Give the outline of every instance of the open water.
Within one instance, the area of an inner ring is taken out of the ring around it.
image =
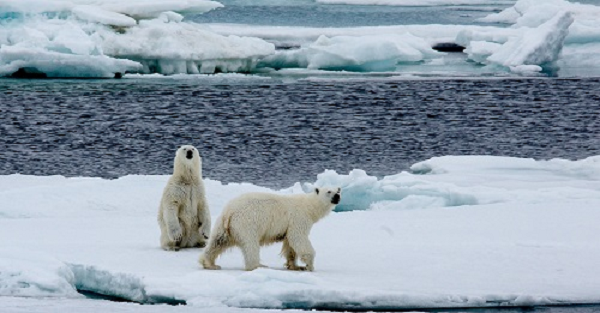
[[[320,81],[299,80],[288,83],[275,80],[249,79],[245,82],[232,84],[210,83],[193,80],[130,79],[116,80],[25,80],[1,79],[0,88],[0,175],[11,174],[83,176],[114,178],[130,174],[171,174],[173,153],[180,144],[192,144],[198,147],[203,158],[205,177],[226,182],[248,182],[271,187],[290,187],[294,182],[315,181],[316,175],[329,168],[344,174],[357,167],[377,176],[391,175],[408,169],[411,164],[436,156],[455,155],[496,155],[544,159],[557,158],[578,159],[600,154],[600,79],[511,79]]]

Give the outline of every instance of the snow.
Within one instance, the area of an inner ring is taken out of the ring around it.
[[[487,62],[498,64],[508,67],[513,67],[527,65],[554,66],[562,49],[564,41],[567,35],[569,26],[573,23],[574,19],[569,12],[560,12],[547,22],[532,30],[525,31],[521,37],[511,38],[495,52],[487,58]]]
[[[249,272],[243,271],[243,259],[238,249],[227,252],[218,261],[223,271],[202,270],[197,263],[201,248],[168,253],[160,249],[156,215],[161,192],[169,176],[127,176],[114,180],[14,175],[0,176],[0,238],[6,238],[0,250],[0,304],[11,309],[41,303],[50,308],[79,306],[78,289],[149,303],[185,301],[189,306],[234,312],[239,308],[405,309],[582,303],[598,302],[600,247],[597,223],[600,215],[600,156],[574,161],[558,159],[540,160],[485,156],[446,156],[427,160],[413,165],[409,171],[378,178],[357,169],[345,175],[326,170],[311,183],[298,183],[288,189],[272,190],[250,184],[225,184],[205,178],[207,197],[214,221],[228,200],[245,192],[264,191],[288,194],[305,192],[316,186],[337,185],[342,187],[342,200],[337,210],[314,226],[310,237],[317,253],[315,273],[285,271],[279,254],[280,244],[267,247],[261,251],[262,263],[270,267]],[[121,306],[122,311],[134,310],[134,305]],[[35,297],[30,302],[13,297]]]
[[[280,52],[265,58],[261,62],[262,66],[276,68],[301,68],[331,70],[340,70],[364,72],[391,71],[395,70],[397,62],[416,62],[431,58],[439,57],[444,54],[435,51],[421,38],[406,33],[402,35],[348,36],[338,36],[330,38],[326,36],[320,36],[316,41],[297,50]]]
[[[78,18],[86,21],[108,25],[111,25],[119,27],[130,27],[136,25],[136,20],[126,15],[119,13],[111,11],[106,10],[102,8],[88,5],[81,5],[73,7],[72,12]]]
[[[166,74],[258,73],[263,68],[284,69],[288,68],[332,71],[377,72],[394,72],[411,71],[419,64],[421,70],[433,75],[432,67],[423,65],[438,64],[437,69],[475,74],[482,72],[472,68],[474,64],[486,65],[485,72],[501,76],[506,73],[528,76],[544,75],[577,75],[584,72],[591,76],[600,75],[600,61],[594,57],[595,44],[600,42],[600,7],[557,0],[543,1],[528,0],[508,1],[444,0],[414,1],[410,0],[357,0],[358,4],[412,6],[481,5],[512,5],[498,13],[493,13],[479,21],[513,24],[507,27],[466,25],[400,25],[333,28],[267,26],[232,24],[199,24],[186,21],[184,15],[204,13],[224,6],[218,2],[203,0],[138,0],[125,2],[114,0],[0,0],[0,76],[9,76],[16,72],[43,73],[49,77],[114,77],[116,73]],[[464,47],[471,62],[458,67],[445,65],[444,55],[436,52],[431,48],[440,43],[456,43]],[[295,48],[287,51],[276,51],[275,46]],[[355,0],[338,0],[347,4]]]
[[[103,55],[81,55],[57,52],[35,47],[5,46],[0,47],[0,59],[8,64],[0,66],[0,75],[8,76],[22,68],[30,69],[36,69],[31,72],[39,71],[51,77],[113,77],[115,72],[136,71],[142,67],[136,62],[111,58]]]
[[[135,73],[190,74],[224,72],[249,72],[254,69],[259,58],[274,53],[274,46],[260,39],[218,35],[198,24],[183,22],[183,14],[202,13],[223,6],[217,2],[201,0],[176,0],[170,1],[140,0],[124,2],[115,0],[95,1],[91,0],[53,1],[40,2],[35,0],[16,1],[2,0],[0,4],[0,22],[3,26],[0,30],[0,76],[9,76],[21,69],[31,72],[42,72],[49,77],[112,77],[117,73],[131,72]]]
[[[509,28],[475,30],[467,29],[460,32],[457,36],[457,43],[467,46],[466,50],[471,60],[483,64],[500,66],[513,72],[527,74],[543,71],[550,72],[561,71],[563,76],[585,75],[588,71],[590,76],[597,76],[600,71],[600,60],[594,57],[596,43],[600,43],[600,24],[597,18],[600,14],[600,7],[570,2],[562,0],[553,0],[541,2],[532,0],[519,0],[512,6],[499,13],[491,14],[479,21],[486,22],[498,22],[512,24]],[[564,55],[560,53],[566,51]]]

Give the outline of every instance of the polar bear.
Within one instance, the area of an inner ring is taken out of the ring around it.
[[[173,174],[168,181],[163,193],[158,213],[158,221],[161,231],[160,243],[164,250],[177,250],[190,247],[204,247],[210,234],[211,222],[210,214],[205,195],[205,190],[202,178],[202,161],[198,151],[194,146],[184,145],[177,150],[174,160]]]
[[[227,249],[234,246],[241,248],[245,261],[245,269],[249,271],[260,267],[260,247],[277,242],[283,242],[282,254],[286,259],[285,267],[290,270],[301,270],[314,271],[314,264],[315,252],[309,240],[309,233],[314,223],[327,215],[339,202],[341,198],[341,189],[317,188],[312,192],[307,194],[291,195],[280,195],[265,193],[250,193],[239,196],[228,203],[217,220],[207,246],[199,261],[204,268],[216,270],[221,268],[215,262],[216,258]],[[298,257],[306,266],[297,265]]]

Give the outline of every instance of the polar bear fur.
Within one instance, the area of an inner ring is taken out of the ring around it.
[[[173,174],[168,181],[163,191],[158,214],[158,221],[161,231],[160,243],[163,249],[176,251],[181,248],[204,247],[210,233],[211,221],[210,214],[205,195],[205,190],[202,178],[202,161],[197,149],[189,144],[181,147],[177,150],[174,160]]]
[[[239,196],[228,203],[217,220],[206,249],[200,259],[200,264],[206,269],[221,269],[215,262],[216,258],[227,249],[236,246],[242,249],[244,257],[246,270],[254,270],[260,266],[260,247],[277,242],[283,242],[281,255],[286,258],[285,267],[290,270],[303,270],[314,271],[314,264],[315,252],[309,239],[309,234],[313,224],[325,216],[339,203],[341,195],[341,189],[316,188],[312,193],[296,195],[281,195],[265,193],[250,193]],[[305,267],[296,265],[298,258],[305,263]]]

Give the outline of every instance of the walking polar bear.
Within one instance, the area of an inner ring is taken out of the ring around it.
[[[229,202],[217,220],[215,227],[204,252],[200,258],[200,264],[206,269],[217,270],[221,267],[215,264],[216,258],[227,249],[234,246],[241,248],[245,261],[245,269],[249,271],[260,267],[260,247],[277,242],[283,242],[282,254],[286,259],[285,267],[290,270],[303,270],[314,271],[314,264],[315,252],[309,240],[309,235],[312,225],[328,214],[339,202],[341,198],[341,189],[316,188],[312,193],[296,195],[280,195],[265,193],[253,193],[245,194],[234,199]],[[306,266],[297,265],[298,257]]]
[[[202,161],[198,151],[194,146],[184,145],[177,150],[174,160],[173,174],[164,189],[158,213],[158,221],[161,231],[160,243],[163,249],[177,251],[181,248],[198,247],[204,247],[210,234],[211,222],[210,214],[205,195],[205,190],[202,178]]]

